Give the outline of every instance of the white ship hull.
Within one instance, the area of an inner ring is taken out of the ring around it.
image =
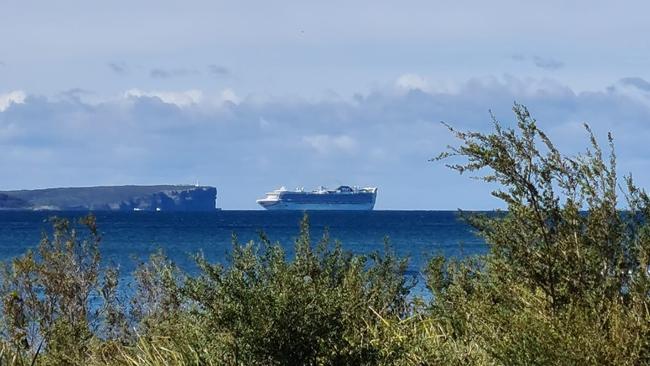
[[[303,204],[295,203],[275,202],[271,204],[265,204],[261,202],[258,202],[261,206],[268,210],[303,210],[301,211],[310,210],[355,210],[366,211],[374,209],[374,202],[365,204]]]

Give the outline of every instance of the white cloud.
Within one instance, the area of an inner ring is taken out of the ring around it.
[[[179,107],[187,107],[193,105],[200,104],[203,100],[203,92],[199,90],[175,91],[143,91],[139,89],[130,89],[123,94],[127,98],[151,97],[159,99],[165,103],[169,104],[173,104]]]
[[[15,103],[20,104],[24,103],[26,96],[25,92],[18,90],[16,91],[12,91],[8,93],[4,94],[0,94],[0,112],[5,111],[10,105]]]
[[[174,105],[178,107],[186,109],[193,106],[210,107],[217,107],[226,102],[234,104],[240,104],[240,99],[232,89],[228,88],[224,89],[218,94],[206,95],[203,91],[194,89],[182,91],[161,91],[157,90],[147,91],[135,88],[125,91],[121,97],[130,100],[135,100],[142,97],[156,98],[165,103]]]
[[[312,136],[307,136],[303,137],[303,142],[321,154],[325,154],[335,152],[351,153],[357,150],[358,146],[358,142],[353,138],[347,135],[314,135]]]
[[[224,102],[230,102],[235,104],[239,104],[240,100],[233,90],[226,88],[228,89],[224,89],[221,93],[221,100]]]
[[[627,77],[621,79],[609,87],[608,91],[612,97],[616,96],[627,99],[634,100],[640,103],[642,103],[650,107],[650,82],[649,82],[642,78],[636,77]]]
[[[397,88],[403,90],[407,91],[412,90],[429,91],[430,89],[428,82],[422,77],[416,74],[412,74],[404,74],[399,77],[396,82]]]

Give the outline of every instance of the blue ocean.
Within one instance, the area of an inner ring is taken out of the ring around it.
[[[161,248],[178,266],[190,273],[197,270],[192,255],[202,252],[209,261],[226,263],[232,244],[233,234],[242,243],[258,239],[260,232],[264,232],[273,242],[279,242],[291,255],[303,213],[295,211],[229,211],[225,210],[205,213],[139,212],[96,212],[97,223],[102,236],[101,251],[103,262],[118,265],[122,274],[128,276],[141,260],[145,260],[152,253]],[[317,241],[327,229],[332,240],[339,240],[343,248],[356,253],[368,253],[374,251],[383,251],[387,239],[395,253],[410,258],[409,272],[418,275],[430,257],[437,254],[453,257],[481,254],[487,252],[487,246],[460,217],[457,211],[316,211],[308,213],[313,241]],[[54,215],[73,219],[85,215],[79,212],[36,212],[0,211],[0,259],[6,260],[23,253],[29,248],[35,248],[43,234],[52,230],[48,219]]]

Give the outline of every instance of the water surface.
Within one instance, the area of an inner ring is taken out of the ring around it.
[[[138,262],[160,248],[183,269],[194,272],[192,254],[202,252],[211,261],[225,261],[231,246],[231,237],[235,233],[241,243],[257,239],[260,231],[264,231],[272,241],[279,242],[291,253],[303,213],[294,211],[224,211],[188,213],[156,212],[95,212],[102,237],[101,252],[104,259],[120,266],[122,273],[130,273]],[[410,257],[410,272],[418,273],[431,255],[460,256],[485,253],[487,248],[482,239],[475,236],[469,226],[459,219],[458,213],[453,211],[317,211],[308,213],[314,241],[318,240],[327,226],[331,238],[339,240],[344,248],[356,253],[366,253],[384,248],[384,239],[388,238],[394,250],[400,255]],[[74,212],[22,212],[0,211],[0,259],[7,259],[24,253],[26,249],[36,247],[43,232],[51,230],[47,219],[53,215],[71,218],[80,217],[84,213]]]

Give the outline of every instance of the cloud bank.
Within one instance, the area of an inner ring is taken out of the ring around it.
[[[211,94],[199,90],[165,91],[131,89],[115,97],[99,101],[85,101],[83,92],[76,91],[66,98],[43,97],[14,90],[0,95],[0,169],[3,173],[2,189],[109,184],[191,183],[195,181],[218,186],[220,206],[229,209],[255,208],[254,199],[281,184],[289,187],[345,184],[374,185],[380,188],[377,208],[408,209],[482,209],[496,207],[499,202],[489,197],[490,188],[449,171],[441,164],[426,161],[454,142],[439,121],[445,121],[459,128],[487,131],[491,128],[489,109],[506,125],[512,121],[511,105],[515,101],[526,104],[541,126],[565,151],[577,152],[588,143],[581,123],[588,122],[599,136],[604,137],[608,130],[614,133],[621,172],[632,172],[642,185],[650,186],[650,152],[646,147],[650,134],[650,100],[646,88],[648,82],[639,78],[624,78],[603,91],[577,92],[560,83],[545,79],[520,79],[511,77],[474,79],[457,85],[453,91],[436,90],[414,73],[396,80],[394,86],[377,89],[350,99],[326,98],[314,101],[288,97],[239,97],[230,89]]]

